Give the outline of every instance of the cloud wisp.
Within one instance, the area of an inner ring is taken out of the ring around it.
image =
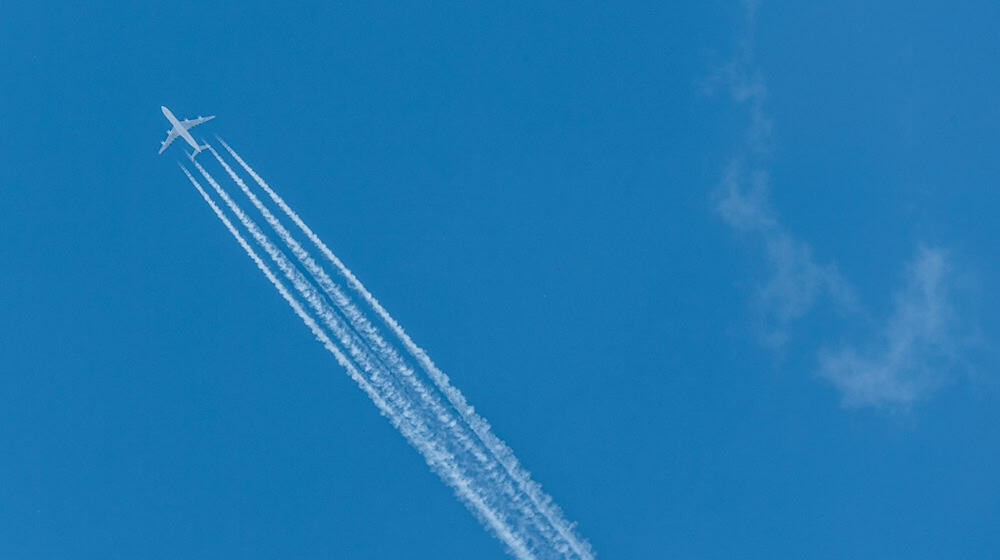
[[[771,202],[768,166],[773,135],[773,122],[766,110],[767,85],[754,60],[754,36],[759,1],[744,0],[745,29],[739,39],[737,56],[707,81],[708,91],[724,86],[734,102],[745,108],[747,117],[746,133],[713,195],[715,211],[736,234],[757,248],[767,277],[757,285],[751,306],[760,317],[763,342],[779,350],[791,342],[794,333],[820,303],[829,305],[849,319],[843,338],[870,328],[870,318],[835,264],[818,262],[811,245],[785,228]],[[904,408],[924,399],[947,382],[957,368],[961,345],[956,334],[961,328],[951,300],[955,273],[945,250],[938,248],[920,248],[903,275],[902,286],[894,292],[892,312],[863,344],[842,345],[833,350],[826,344],[816,354],[818,376],[828,381],[842,393],[843,404],[853,407]]]
[[[908,267],[904,285],[893,297],[893,313],[868,347],[845,346],[835,350],[823,350],[820,355],[820,374],[841,390],[846,405],[855,407],[869,405],[908,406],[925,397],[947,381],[956,364],[957,342],[954,337],[956,317],[950,298],[951,268],[945,252],[939,249],[922,248],[916,258]]]
[[[760,248],[768,278],[757,286],[752,306],[761,319],[762,338],[770,347],[781,348],[789,339],[788,331],[794,322],[804,316],[822,299],[830,299],[841,311],[855,310],[854,296],[850,287],[840,274],[835,265],[817,263],[810,245],[793,235],[781,224],[771,206],[768,198],[769,180],[766,171],[756,168],[746,171],[743,162],[734,161],[729,166],[716,197],[716,210],[726,223],[737,232],[748,238]]]

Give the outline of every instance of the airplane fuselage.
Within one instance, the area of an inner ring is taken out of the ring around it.
[[[161,106],[161,110],[174,129],[178,131],[178,135],[184,139],[195,151],[195,154],[202,149],[197,143],[186,128],[184,128],[169,109],[164,106]]]

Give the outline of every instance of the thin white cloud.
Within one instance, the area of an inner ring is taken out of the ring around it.
[[[716,209],[727,223],[735,229],[742,231],[767,232],[780,228],[768,199],[768,177],[762,170],[754,170],[749,177],[741,162],[735,160],[729,166],[724,176],[720,190],[717,196]]]
[[[841,311],[853,310],[853,296],[850,288],[833,265],[821,265],[814,262],[810,245],[781,230],[781,232],[765,237],[766,257],[770,272],[769,278],[760,288],[757,295],[757,303],[779,329],[773,333],[770,342],[780,345],[785,342],[785,328],[792,322],[802,317],[812,309],[821,298],[828,297]]]
[[[729,167],[716,198],[716,209],[722,218],[736,231],[751,238],[760,245],[767,270],[767,278],[757,287],[753,304],[763,323],[761,336],[770,346],[779,347],[787,343],[790,324],[808,313],[820,299],[827,297],[841,310],[853,310],[855,306],[851,289],[833,265],[823,265],[816,262],[810,246],[787,231],[778,220],[768,198],[768,175],[759,168],[746,172],[740,163],[733,163]]]
[[[760,317],[762,340],[770,347],[781,348],[793,339],[794,328],[821,302],[853,318],[844,329],[850,333],[870,328],[871,324],[835,265],[818,262],[810,245],[785,228],[769,199],[770,178],[766,168],[773,136],[773,123],[764,106],[768,95],[766,83],[754,60],[754,31],[759,1],[743,0],[746,27],[738,42],[737,56],[705,83],[707,92],[724,86],[734,102],[746,108],[747,122],[745,136],[714,195],[715,210],[736,233],[758,247],[767,272],[754,293],[752,307]],[[960,327],[949,299],[954,276],[943,250],[924,248],[907,268],[903,286],[895,293],[893,311],[867,344],[842,346],[835,350],[826,347],[818,353],[819,375],[841,391],[846,406],[900,407],[922,400],[947,381],[957,367],[958,339],[954,334]]]
[[[761,318],[761,338],[770,346],[781,347],[788,341],[790,324],[807,314],[821,298],[828,296],[843,310],[855,308],[851,290],[834,265],[817,263],[810,245],[789,232],[781,223],[769,200],[770,178],[765,166],[772,145],[773,123],[765,108],[767,86],[763,76],[754,63],[754,26],[759,1],[743,1],[746,25],[739,41],[739,49],[735,58],[720,69],[706,83],[706,91],[712,91],[719,87],[725,87],[732,100],[746,108],[748,119],[745,138],[733,160],[727,168],[720,186],[715,193],[715,209],[732,228],[761,247],[768,277],[757,287],[752,306]]]
[[[893,312],[873,341],[860,347],[845,346],[835,351],[824,350],[820,355],[820,375],[829,380],[842,392],[845,406],[906,406],[924,398],[948,380],[955,365],[955,314],[949,299],[951,268],[943,250],[923,248],[908,267],[904,287],[895,294]]]

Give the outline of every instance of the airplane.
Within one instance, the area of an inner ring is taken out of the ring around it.
[[[214,118],[215,116],[201,117],[179,121],[167,107],[161,105],[161,109],[164,115],[173,127],[167,131],[167,138],[161,143],[161,147],[158,153],[162,154],[165,149],[179,136],[183,138],[195,151],[188,156],[192,159],[201,151],[209,147],[206,145],[199,146],[188,131],[192,128]]]

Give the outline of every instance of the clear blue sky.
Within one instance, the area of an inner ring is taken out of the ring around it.
[[[1,180],[0,185],[0,558],[505,558],[504,554],[314,340],[225,232],[175,166],[181,148],[155,155],[167,127],[158,106],[167,104],[180,118],[216,113],[203,132],[220,134],[274,184],[447,372],[604,558],[995,558],[1000,551],[1000,388],[996,374],[1000,157],[998,3],[991,1],[763,3],[752,19],[738,2],[468,6],[393,5],[280,7],[252,3],[143,3],[139,6],[5,4],[0,23]]]

